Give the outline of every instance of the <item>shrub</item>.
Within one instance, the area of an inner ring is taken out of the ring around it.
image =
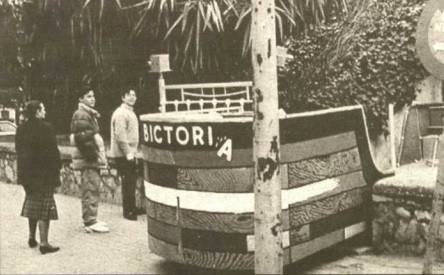
[[[385,0],[363,0],[356,8],[344,21],[322,26],[306,37],[291,40],[289,44],[289,51],[294,57],[281,72],[281,101],[285,110],[293,112],[357,104],[363,104],[367,116],[370,133],[372,137],[387,132],[387,112],[389,103],[394,103],[396,111],[414,100],[416,92],[416,84],[425,77],[426,73],[415,52],[415,33],[417,22],[423,7],[423,1]]]

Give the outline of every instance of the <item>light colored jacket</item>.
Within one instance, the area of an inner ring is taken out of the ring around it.
[[[110,156],[114,158],[125,157],[130,155],[134,156],[136,155],[139,141],[139,129],[138,120],[133,108],[123,103],[114,112],[111,119],[111,141]]]
[[[70,135],[71,144],[75,146],[74,150],[72,152],[72,164],[74,169],[97,168],[97,169],[106,168],[107,164],[104,144],[103,139],[100,135],[100,130],[97,119],[101,116],[96,110],[80,103],[78,109],[74,112],[71,123],[71,137]],[[85,154],[96,156],[93,159],[88,159]]]

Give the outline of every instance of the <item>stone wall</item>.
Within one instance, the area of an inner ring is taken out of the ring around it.
[[[436,178],[436,168],[432,168],[420,163],[416,163],[398,168],[398,173],[394,177],[386,178],[376,183],[373,189],[373,219],[372,223],[373,237],[373,245],[376,250],[381,253],[415,256],[423,256],[425,251],[427,236],[431,219],[432,202],[434,185]],[[437,254],[437,259],[442,262],[444,261],[444,214],[441,218],[441,223],[437,240],[437,246],[435,250]]]
[[[73,196],[80,197],[80,192],[79,188],[80,182],[80,171],[74,171],[71,166],[70,148],[64,147],[60,147],[62,158],[61,179],[62,185],[57,189],[57,193]],[[110,168],[101,171],[101,175],[102,181],[100,185],[101,201],[104,202],[116,204],[121,204],[122,200],[121,195],[121,181],[118,173],[112,163],[110,163]],[[16,184],[16,156],[13,143],[0,143],[0,181],[13,184]],[[136,205],[140,210],[144,210],[145,207],[143,181],[143,171],[142,162],[139,160],[138,175],[139,174],[136,191]]]
[[[431,208],[430,203],[419,203],[414,201],[385,198],[385,200],[375,202],[373,207],[375,216],[372,223],[374,248],[381,253],[410,255],[419,256],[424,255],[426,244],[427,234],[431,217]],[[444,261],[444,222],[440,227],[436,250],[440,261]],[[444,221],[444,216],[442,216],[440,221]]]

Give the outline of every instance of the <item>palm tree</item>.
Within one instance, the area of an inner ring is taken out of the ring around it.
[[[95,86],[98,92],[110,102],[110,96],[114,93],[120,82],[130,82],[143,86],[143,78],[148,77],[145,65],[149,55],[155,53],[170,53],[173,70],[182,73],[168,75],[179,81],[218,81],[251,79],[249,51],[250,47],[251,2],[244,0],[45,0],[0,0],[2,8],[8,6],[14,9],[3,9],[9,12],[11,17],[16,19],[19,32],[17,38],[19,65],[17,71],[28,84],[25,89],[28,95],[32,93],[41,97],[54,106],[54,118],[60,120],[59,124],[60,128],[66,125],[66,114],[73,102],[72,91],[85,83]],[[284,44],[288,37],[306,34],[324,22],[329,22],[347,13],[353,0],[276,0],[278,43]],[[147,90],[151,88],[147,84],[143,89]]]
[[[251,2],[243,0],[115,0],[76,0],[72,1],[54,0],[2,0],[6,3],[18,3],[28,11],[33,22],[29,22],[30,36],[34,38],[33,45],[37,47],[38,54],[43,55],[48,53],[49,44],[57,44],[56,49],[60,51],[68,51],[74,60],[79,60],[99,70],[103,69],[104,54],[117,47],[126,48],[137,43],[148,42],[151,49],[170,53],[177,68],[191,70],[195,73],[220,68],[220,63],[226,58],[227,52],[234,59],[247,58],[251,43],[250,33],[251,15]],[[276,16],[278,43],[283,44],[288,37],[307,33],[321,23],[330,21],[347,13],[350,0],[276,0]]]
[[[182,68],[190,68],[195,72],[210,67],[218,67],[226,52],[230,50],[237,52],[236,58],[247,57],[251,46],[250,30],[251,20],[251,2],[243,0],[190,0],[186,1],[162,0],[143,0],[130,6],[122,7],[122,9],[134,9],[143,11],[138,13],[137,24],[133,26],[135,35],[140,35],[144,29],[154,30],[154,35],[165,42],[169,52],[173,55],[174,59],[180,63]],[[348,0],[276,0],[276,16],[278,39],[278,43],[284,43],[288,37],[307,33],[320,24],[333,20],[346,14],[350,5]]]

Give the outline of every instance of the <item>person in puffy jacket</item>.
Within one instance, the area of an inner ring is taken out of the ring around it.
[[[49,244],[48,240],[50,220],[57,220],[58,216],[56,204],[54,198],[55,187],[60,186],[60,175],[61,163],[60,154],[57,145],[55,133],[51,125],[43,120],[46,114],[44,105],[39,101],[34,100],[27,103],[25,110],[26,121],[18,127],[15,138],[15,143],[17,155],[17,180],[24,188],[26,195],[22,210],[21,215],[28,218],[29,228],[29,234],[28,245],[32,248],[38,245],[35,236],[38,223],[40,239],[40,252],[43,254],[57,252],[59,248]]]
[[[73,114],[71,122],[71,142],[75,147],[72,154],[73,168],[81,171],[81,181],[80,185],[82,208],[82,215],[85,231],[89,233],[94,232],[102,233],[110,231],[105,223],[97,220],[99,200],[100,200],[100,187],[101,181],[100,174],[100,170],[107,167],[104,142],[100,132],[98,121],[100,114],[94,109],[95,105],[95,100],[94,91],[89,89],[79,90],[78,97],[79,102],[78,108]]]

